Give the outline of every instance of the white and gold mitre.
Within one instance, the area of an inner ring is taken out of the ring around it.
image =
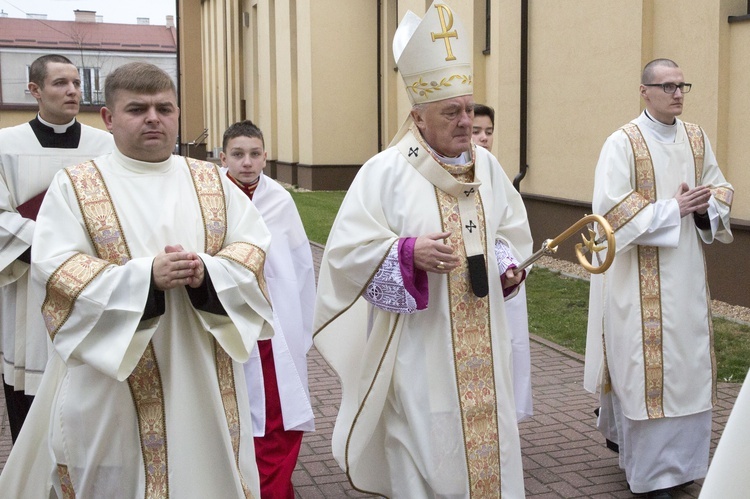
[[[409,10],[399,25],[394,37],[393,47],[394,57],[405,84],[411,103],[416,104],[431,102],[473,94],[473,79],[471,63],[471,42],[469,34],[451,8],[444,1],[436,0],[427,11],[422,19]]]

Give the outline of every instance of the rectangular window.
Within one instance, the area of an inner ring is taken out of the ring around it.
[[[103,104],[102,93],[100,86],[100,68],[83,67],[78,69],[81,81],[81,103],[84,104],[96,105]]]

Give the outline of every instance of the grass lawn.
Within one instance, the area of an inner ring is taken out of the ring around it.
[[[580,279],[566,277],[547,269],[536,267],[529,275],[526,286],[529,324],[530,332],[580,354],[585,353],[589,286],[588,282]],[[720,318],[714,318],[714,344],[718,367],[717,377],[721,381],[742,382],[750,367],[750,327]]]
[[[290,191],[299,212],[309,240],[315,242],[325,245],[333,222],[346,192],[344,191],[324,191],[302,192]]]
[[[528,275],[526,284],[529,325],[529,331],[533,333],[580,354],[585,352],[588,305],[589,282],[579,279],[566,277],[544,268],[535,267]]]
[[[566,277],[547,269],[537,267],[530,273],[527,283],[527,295],[530,332],[581,354],[585,352],[589,285],[587,281]],[[750,367],[750,327],[720,318],[714,318],[714,335],[719,381],[742,382]],[[344,196],[345,191],[291,192],[299,211],[309,239],[325,245],[332,224]]]

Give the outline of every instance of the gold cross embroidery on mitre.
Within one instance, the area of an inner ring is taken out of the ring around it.
[[[432,32],[431,35],[433,43],[437,39],[443,39],[445,43],[447,54],[446,61],[450,61],[456,59],[452,51],[452,47],[450,42],[450,38],[459,38],[456,30],[450,31],[453,26],[453,16],[452,12],[448,6],[443,4],[439,4],[434,6],[438,11],[442,32],[438,33]]]

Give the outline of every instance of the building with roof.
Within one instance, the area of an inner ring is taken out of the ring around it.
[[[104,102],[104,82],[108,73],[120,65],[135,61],[150,62],[162,68],[177,82],[177,33],[173,16],[167,16],[166,25],[150,25],[147,20],[139,20],[139,24],[118,24],[101,22],[95,11],[75,10],[75,21],[61,21],[47,20],[44,15],[31,15],[25,19],[0,17],[0,127],[15,125],[31,120],[37,109],[37,103],[28,90],[28,68],[35,59],[45,54],[54,53],[66,56],[78,67],[81,77],[82,93],[80,121],[99,128],[104,128],[98,113]]]

